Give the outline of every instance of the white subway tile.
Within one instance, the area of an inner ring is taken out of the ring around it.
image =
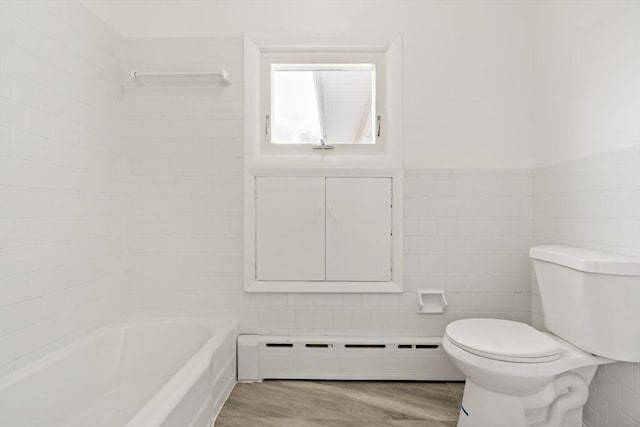
[[[609,427],[634,427],[635,423],[633,419],[628,415],[622,412],[617,406],[609,405],[607,421],[604,424],[604,426]]]
[[[636,422],[640,421],[640,394],[637,393],[630,388],[624,387],[622,395],[622,412],[632,418]]]

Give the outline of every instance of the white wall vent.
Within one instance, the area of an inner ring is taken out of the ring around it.
[[[238,380],[242,382],[252,382],[267,379],[383,380],[450,381],[464,380],[464,376],[450,361],[441,346],[442,337],[355,337],[246,335],[239,335],[238,340]]]

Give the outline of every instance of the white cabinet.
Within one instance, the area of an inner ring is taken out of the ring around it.
[[[277,177],[258,177],[256,184],[256,279],[261,280],[293,280],[316,281],[325,279],[325,179],[314,177],[287,178]]]
[[[392,190],[390,178],[326,178],[326,281],[391,281],[392,235],[391,201]]]
[[[371,178],[339,177],[256,177],[256,184],[255,238],[256,281],[370,282],[388,282],[392,280],[392,179],[387,177]]]

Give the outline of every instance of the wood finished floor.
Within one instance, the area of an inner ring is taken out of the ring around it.
[[[380,427],[384,426],[403,427],[454,427],[458,418],[464,383],[426,382],[413,382],[329,381],[290,381],[271,380],[260,383],[237,384],[218,416],[215,427],[324,427],[332,426],[359,427]]]

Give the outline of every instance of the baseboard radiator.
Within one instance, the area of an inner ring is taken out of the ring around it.
[[[238,381],[243,382],[253,382],[268,379],[314,379],[337,380],[382,380],[451,381],[464,380],[464,376],[450,361],[442,348],[442,337],[354,337],[306,336],[240,335],[237,342],[238,368]]]

